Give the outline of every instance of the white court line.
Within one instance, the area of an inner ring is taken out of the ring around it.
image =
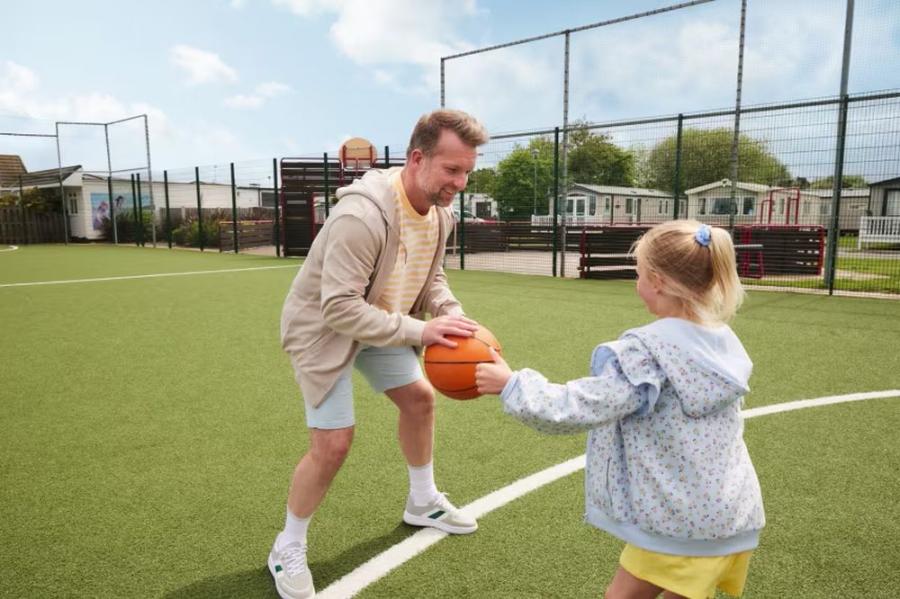
[[[217,270],[151,274],[81,279],[31,282],[0,284],[0,288],[69,284],[101,282],[140,279],[185,276],[253,271],[290,268],[299,269],[298,265],[294,264],[292,265],[284,265],[234,269],[223,269]]]
[[[0,252],[5,252],[18,250],[20,248],[19,247],[14,245],[10,245],[6,248],[2,249],[0,249]]]
[[[448,533],[431,528],[425,528],[369,560],[316,594],[317,599],[345,599],[353,596],[391,571],[446,537]],[[478,518],[538,488],[584,468],[585,464],[585,454],[521,479],[462,507],[468,514]],[[741,411],[745,419],[765,415],[839,403],[900,396],[900,389],[860,393],[788,402]]]

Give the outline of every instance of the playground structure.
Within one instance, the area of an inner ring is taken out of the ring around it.
[[[353,138],[343,143],[336,158],[332,158],[326,153],[320,158],[282,158],[280,162],[281,191],[279,199],[281,210],[281,245],[285,256],[307,256],[313,241],[329,213],[336,190],[347,185],[370,169],[378,167],[386,168],[403,164],[403,160],[391,161],[389,149],[385,146],[384,161],[379,165],[376,149],[370,142],[362,138]]]

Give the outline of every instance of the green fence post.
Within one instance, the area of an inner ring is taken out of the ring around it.
[[[203,230],[202,208],[201,203],[200,181],[199,174],[199,167],[195,166],[195,179],[197,203],[198,215],[198,240],[199,246],[201,253],[204,249]]]
[[[277,158],[273,158],[273,188],[272,188],[274,204],[274,232],[276,251],[276,257],[281,257],[280,234],[280,221],[278,189],[278,177]]]
[[[845,93],[841,98],[839,110],[835,165],[833,177],[832,200],[831,212],[826,244],[825,281],[829,295],[833,295],[835,283],[838,246],[838,241],[840,234],[840,209],[846,135],[847,127],[849,98]]]
[[[231,185],[232,205],[233,227],[232,226],[233,234],[233,246],[235,255],[239,253],[238,229],[237,222],[236,191],[235,174],[233,161],[230,164]]]
[[[460,261],[460,270],[465,270],[465,228],[464,205],[464,191],[459,191],[460,211],[460,215],[458,224],[459,230],[459,239]]]
[[[680,179],[681,173],[682,144],[683,136],[683,114],[679,112],[677,123],[677,129],[675,155],[675,172],[673,190],[674,207],[673,212],[673,220],[677,220],[679,216],[679,210],[681,187],[681,183]]]
[[[113,195],[112,175],[110,175],[107,180],[108,197],[110,214],[113,236],[113,242],[116,246],[118,244],[117,223],[117,217]]]
[[[143,215],[143,207],[141,193],[141,184],[140,175],[138,172],[135,177],[137,196],[138,217],[137,221],[138,223],[138,234],[141,247],[145,246]]]
[[[134,174],[130,174],[130,178],[132,198],[133,218],[133,232],[134,240],[137,246],[139,246],[137,234],[137,212],[138,214],[137,206]]]
[[[324,206],[325,218],[327,219],[330,213],[329,207],[330,199],[330,176],[328,158],[328,154],[326,151],[323,155],[324,177],[324,181],[325,193],[324,191],[325,202]],[[315,216],[315,207],[313,204],[313,213]],[[313,203],[314,205],[314,198]]]
[[[552,219],[552,276],[557,277],[558,239],[559,189],[559,127],[555,127],[554,134],[554,183]]]
[[[170,250],[172,247],[172,235],[170,215],[169,189],[168,184],[167,170],[164,170],[164,187],[165,209],[165,218],[167,234],[167,242]]]

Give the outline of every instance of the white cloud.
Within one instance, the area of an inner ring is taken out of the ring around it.
[[[381,65],[372,73],[378,83],[398,83],[398,74],[388,70],[390,66],[414,65],[419,68],[420,80],[412,85],[419,89],[438,80],[440,57],[470,49],[471,45],[454,32],[462,19],[480,14],[476,0],[432,0],[425,2],[418,0],[273,0],[275,5],[286,7],[297,15],[304,16],[329,12],[337,15],[329,31],[331,39],[341,54],[360,65]]]
[[[233,83],[239,79],[236,70],[229,66],[216,54],[185,45],[180,44],[173,47],[170,52],[171,61],[188,75],[188,83],[193,85],[219,82]]]
[[[295,14],[303,17],[325,12],[334,12],[340,10],[343,4],[345,4],[344,0],[273,0],[273,5],[286,8]]]
[[[0,90],[4,89],[10,91],[16,90],[19,93],[26,93],[32,91],[37,88],[39,81],[37,75],[29,68],[8,60],[4,62],[2,71],[0,71]]]
[[[256,93],[264,97],[269,98],[286,93],[291,90],[290,86],[280,82],[267,82],[257,86]]]
[[[396,77],[390,72],[384,69],[375,69],[374,74],[375,79],[377,83],[384,85],[394,85],[396,82]]]
[[[260,96],[238,94],[227,98],[222,102],[227,106],[234,108],[245,109],[253,109],[261,107],[265,100]]]
[[[242,94],[238,94],[225,99],[224,104],[229,107],[241,109],[255,109],[264,105],[267,100],[291,91],[291,87],[285,84],[278,82],[267,82],[257,86],[252,94],[248,95]]]

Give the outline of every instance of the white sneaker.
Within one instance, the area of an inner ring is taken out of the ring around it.
[[[282,599],[308,599],[315,596],[315,591],[311,574],[307,565],[306,551],[307,547],[305,543],[292,543],[278,550],[276,541],[268,557],[268,568],[274,580],[277,592]]]
[[[439,493],[432,501],[425,505],[418,505],[413,501],[412,496],[409,496],[403,516],[403,521],[410,525],[428,527],[433,527],[451,534],[469,534],[478,529],[477,521],[457,508],[449,501],[444,493]]]

